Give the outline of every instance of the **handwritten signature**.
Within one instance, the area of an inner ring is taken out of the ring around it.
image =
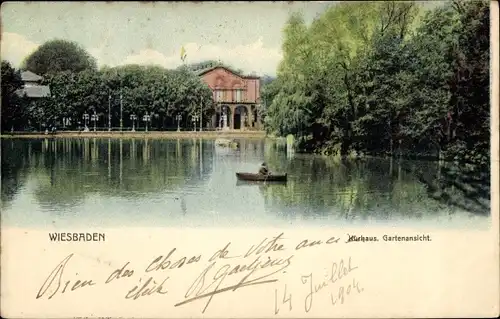
[[[185,295],[185,300],[174,305],[179,306],[204,298],[209,298],[201,313],[205,312],[214,295],[229,291],[235,291],[240,288],[248,286],[267,284],[278,281],[278,279],[266,279],[275,274],[282,272],[291,265],[292,255],[285,258],[273,258],[267,256],[267,260],[263,261],[262,255],[272,252],[283,251],[285,247],[280,243],[283,233],[268,241],[267,238],[260,242],[257,246],[253,245],[245,254],[243,259],[254,256],[253,262],[233,265],[227,263],[223,265],[215,271],[211,271],[215,268],[216,262],[214,261],[208,265],[196,279],[190,287]],[[245,274],[238,283],[220,288],[226,278],[236,274]],[[232,257],[227,257],[227,245],[218,255],[220,259],[228,259]],[[261,269],[270,269],[262,274]],[[212,291],[206,292],[210,289],[215,286]]]

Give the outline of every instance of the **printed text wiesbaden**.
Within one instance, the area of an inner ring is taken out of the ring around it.
[[[58,233],[60,232],[56,233],[49,233],[49,237],[50,241],[105,241],[105,234],[103,233],[99,233],[77,232],[64,232]]]

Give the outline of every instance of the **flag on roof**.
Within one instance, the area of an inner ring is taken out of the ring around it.
[[[186,51],[184,46],[182,46],[181,49],[180,56],[182,61],[184,62],[187,56]]]

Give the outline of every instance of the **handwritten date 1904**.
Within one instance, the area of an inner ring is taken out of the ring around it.
[[[335,306],[340,302],[340,304],[344,304],[345,298],[353,292],[361,293],[365,290],[359,284],[359,283],[354,277],[351,283],[347,285],[343,285],[338,288],[335,293],[333,292],[330,294],[331,300],[332,305]]]
[[[304,306],[305,312],[309,312],[313,305],[313,300],[316,300],[316,295],[324,289],[329,291],[332,305],[335,306],[339,304],[343,304],[347,296],[355,292],[360,293],[364,290],[360,285],[358,281],[353,277],[350,284],[344,279],[351,277],[350,273],[358,269],[358,266],[353,266],[351,258],[350,257],[347,263],[342,259],[338,262],[332,263],[324,279],[323,280],[319,279],[311,273],[310,274],[301,276],[301,283],[307,287],[307,293],[304,300]],[[274,303],[274,312],[276,316],[281,310],[286,310],[291,311],[294,298],[290,289],[287,289],[286,283],[282,291],[275,290]]]
[[[305,312],[309,312],[313,304],[313,296],[329,285],[339,282],[343,278],[348,276],[352,272],[359,268],[352,265],[351,256],[346,264],[342,258],[339,263],[335,262],[332,264],[330,269],[323,280],[313,282],[313,274],[305,275],[301,277],[302,284],[308,284],[308,293],[305,298],[304,303]],[[336,304],[337,300],[341,300],[342,304],[344,300],[344,287],[339,288],[338,298],[335,299],[332,293],[332,304]],[[354,288],[358,288],[358,292],[361,292],[362,290],[356,282]],[[349,293],[351,288],[349,284]]]

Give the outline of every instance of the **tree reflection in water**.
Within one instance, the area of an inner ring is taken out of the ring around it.
[[[190,139],[165,140],[142,138],[126,139],[92,138],[61,139],[55,138],[2,140],[2,210],[9,209],[18,194],[32,192],[33,199],[44,210],[56,211],[85,205],[86,198],[104,197],[105,209],[118,212],[125,208],[117,205],[118,198],[138,206],[161,210],[172,209],[183,215],[203,217],[206,211],[218,211],[221,215],[245,212],[259,216],[263,214],[285,219],[304,218],[331,218],[343,220],[367,220],[422,219],[435,216],[448,216],[464,210],[476,215],[489,215],[489,168],[479,172],[443,163],[392,159],[368,159],[357,161],[340,160],[332,157],[296,154],[290,157],[283,145],[269,140],[238,140],[241,147],[237,150],[216,148],[212,140]],[[239,171],[255,172],[264,160],[273,172],[288,172],[288,183],[237,183],[235,173]],[[166,204],[165,198],[171,197],[173,201]],[[24,186],[30,184],[29,190]]]

